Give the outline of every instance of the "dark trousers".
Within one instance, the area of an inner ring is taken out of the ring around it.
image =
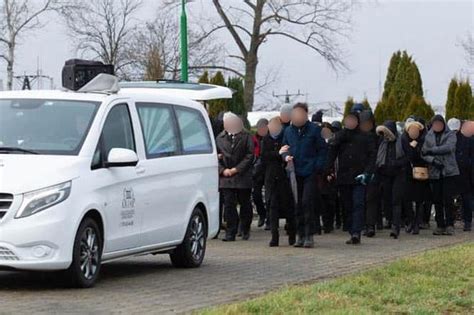
[[[367,226],[374,227],[380,220],[380,187],[379,183],[374,183],[367,186],[367,200],[366,213],[365,222]]]
[[[267,214],[265,204],[263,198],[262,190],[264,185],[264,181],[262,180],[256,179],[258,180],[254,180],[253,184],[252,197],[253,202],[255,205],[257,213],[261,218],[266,218]]]
[[[472,193],[468,192],[469,193],[465,193],[461,194],[462,203],[463,211],[463,220],[465,224],[471,224],[472,222],[472,218],[473,204],[474,202]]]
[[[393,207],[394,203],[393,198],[393,188],[395,180],[395,177],[389,176],[380,176],[380,181],[381,185],[380,185],[382,201],[384,215],[386,220],[393,223],[394,214],[393,213]],[[401,209],[399,214],[397,213],[396,215],[401,215]]]
[[[252,189],[230,189],[226,188],[222,189],[222,193],[224,201],[224,219],[227,225],[226,234],[229,236],[236,236],[240,221],[243,234],[249,233],[252,220],[251,190]],[[240,219],[237,209],[238,203],[240,206]]]
[[[424,201],[423,203],[422,201],[423,211],[423,223],[428,224],[429,224],[430,220],[431,220],[431,216],[432,202],[430,201]]]
[[[347,215],[349,229],[349,233],[353,236],[360,238],[362,229],[363,229],[365,208],[366,186],[360,185],[344,185],[340,187],[341,199],[344,208]]]
[[[448,226],[454,226],[454,222],[455,218],[453,206],[452,208],[451,203],[451,196],[447,196],[444,185],[444,179],[437,180],[431,180],[431,186],[433,198],[433,202],[435,207],[435,218],[438,228],[445,228]]]
[[[297,232],[300,237],[310,236],[316,233],[315,212],[314,205],[316,188],[316,184],[315,175],[304,177],[298,176],[296,177],[298,194],[298,200],[295,211],[296,220],[297,228]]]
[[[269,214],[269,220],[272,234],[277,234],[279,230],[279,221],[283,214],[286,214],[287,232],[290,235],[294,235],[296,227],[294,212],[294,208],[289,204],[293,204],[292,197],[289,193],[289,186],[282,183],[275,182],[273,186],[270,190],[265,192],[268,193],[267,205]],[[291,209],[285,209],[282,207],[288,207]],[[290,202],[287,201],[291,198]]]
[[[321,194],[322,207],[320,208],[322,209],[321,213],[323,224],[324,230],[327,231],[332,231],[334,228],[334,224],[336,212],[336,204],[337,194],[333,193],[335,194]]]

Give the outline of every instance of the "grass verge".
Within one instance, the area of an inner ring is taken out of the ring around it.
[[[207,315],[222,314],[232,315],[251,314],[367,314],[382,313],[447,314],[455,313],[466,314],[474,314],[474,242],[447,248],[432,250],[419,255],[399,260],[388,265],[360,273],[310,285],[290,286],[254,299],[233,304],[198,311],[197,314]]]

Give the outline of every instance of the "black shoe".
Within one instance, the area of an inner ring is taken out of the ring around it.
[[[262,227],[265,223],[265,217],[259,217],[258,223],[257,225],[258,227]]]
[[[406,233],[412,233],[413,231],[413,225],[411,224],[407,224],[409,225],[406,225],[405,229]]]
[[[224,242],[233,242],[237,239],[236,238],[235,236],[227,235],[221,240]]]
[[[465,223],[464,226],[463,231],[466,232],[470,232],[472,230],[471,223]]]
[[[369,237],[370,238],[375,236],[375,227],[373,226],[369,226],[367,229],[366,233],[366,237]]]
[[[360,238],[356,236],[351,237],[347,242],[346,240],[346,244],[351,245],[356,245],[360,244]]]
[[[239,231],[237,234],[237,237],[242,237],[243,236],[242,232]]]
[[[446,229],[445,233],[444,234],[444,235],[448,235],[451,236],[455,234],[455,231],[454,226],[448,226]]]
[[[314,248],[314,240],[313,235],[309,235],[311,236],[307,236],[305,239],[303,247],[306,248]]]
[[[264,230],[267,231],[271,230],[271,227],[269,223],[268,222],[266,223],[265,224]]]
[[[324,228],[323,232],[325,233],[323,234],[329,234],[334,230],[331,228]]]
[[[290,246],[291,246],[295,245],[296,241],[296,235],[292,233],[291,232],[288,236],[288,242]]]
[[[433,235],[444,235],[446,233],[446,229],[444,228],[437,228],[433,231]]]
[[[242,238],[242,240],[246,240],[245,241],[249,240],[250,237],[250,233],[243,233]]]
[[[278,232],[276,233],[272,233],[272,237],[270,242],[269,245],[271,247],[278,247],[279,245],[279,234]]]
[[[390,238],[391,237],[394,239],[398,239],[398,235],[399,236],[396,232],[392,231],[390,234]]]
[[[304,237],[298,236],[298,238],[295,244],[294,243],[294,247],[300,248],[304,246]]]
[[[413,227],[412,234],[414,235],[418,235],[420,230],[420,228],[418,224],[414,224]]]

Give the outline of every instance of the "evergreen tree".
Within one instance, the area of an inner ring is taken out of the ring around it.
[[[413,95],[405,111],[404,117],[404,121],[405,120],[412,115],[418,118],[422,118],[426,120],[427,121],[431,119],[434,115],[434,112],[431,106],[425,102],[424,98],[419,96]]]
[[[365,97],[362,102],[362,104],[366,110],[368,110],[372,111],[372,109],[368,100],[367,97]]]
[[[454,100],[456,91],[458,87],[458,83],[456,78],[453,78],[450,83],[449,86],[447,94],[447,99],[445,107],[446,117],[447,120],[454,117]]]
[[[220,112],[224,111],[228,111],[228,101],[225,99],[220,99],[218,100],[213,100],[208,102],[209,106],[209,114],[212,118],[216,118],[219,114]],[[216,85],[222,86],[226,86],[226,82],[222,72],[218,71],[210,81],[211,84]]]
[[[455,93],[453,111],[454,117],[461,119],[469,119],[471,110],[472,100],[472,89],[468,80],[464,82],[460,82],[457,89]]]
[[[355,102],[354,101],[353,97],[348,97],[348,98],[345,103],[344,112],[344,117],[346,117],[350,112]]]
[[[375,121],[377,125],[383,124],[383,123],[385,120],[385,111],[386,105],[385,101],[381,100],[383,101],[379,101],[375,109],[374,114]]]
[[[398,51],[392,55],[388,69],[386,78],[384,86],[384,90],[382,99],[387,100],[390,94],[398,69],[399,64],[401,59],[401,53],[402,52]]]
[[[228,79],[227,87],[234,90],[233,98],[228,101],[228,110],[238,115],[244,116],[246,113],[246,108],[244,102],[244,89],[243,80],[238,77],[232,77]]]
[[[205,71],[201,76],[198,81],[198,83],[202,83],[207,84],[209,83],[209,75],[208,71]]]

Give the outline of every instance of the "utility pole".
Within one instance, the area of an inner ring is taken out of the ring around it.
[[[294,97],[303,96],[307,96],[307,94],[302,94],[299,89],[297,93],[294,93],[290,94],[287,90],[285,94],[275,94],[273,91],[273,97],[278,98],[284,98],[284,103],[286,104],[290,104],[290,99]]]
[[[182,0],[181,7],[180,29],[181,45],[181,80],[184,82],[188,82],[188,48],[187,25],[186,4],[186,0]]]

